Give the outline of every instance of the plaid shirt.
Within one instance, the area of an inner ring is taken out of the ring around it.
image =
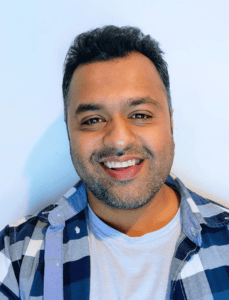
[[[67,192],[55,205],[51,205],[35,215],[25,217],[18,222],[7,225],[0,233],[0,300],[11,299],[49,300],[72,299],[88,300],[90,293],[90,257],[89,240],[85,215],[87,204],[86,186],[80,181]],[[174,255],[171,263],[169,280],[171,288],[166,298],[180,300],[184,299],[193,300],[229,299],[229,209],[213,201],[204,198],[187,189],[179,179],[169,176],[166,183],[181,194],[181,233],[177,241]]]

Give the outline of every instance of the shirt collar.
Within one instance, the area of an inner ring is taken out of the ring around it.
[[[220,204],[200,196],[191,191],[185,187],[181,180],[171,173],[166,180],[166,184],[180,193],[181,197],[180,207],[181,215],[181,228],[188,238],[201,247],[202,241],[201,232],[202,228],[202,224],[212,228],[217,228],[229,225],[229,209],[228,209]],[[86,185],[80,180],[69,190],[59,200],[55,205],[51,205],[39,213],[40,217],[47,219],[51,225],[58,225],[65,224],[63,223],[86,208],[88,204],[87,199],[87,192]]]
[[[202,241],[201,232],[203,224],[209,227],[214,228],[219,228],[224,226],[228,226],[229,222],[229,209],[220,204],[208,199],[198,195],[185,187],[181,180],[171,173],[166,183],[170,186],[175,189],[180,193],[181,197],[180,209],[181,211],[181,226],[182,230],[189,238],[191,240],[199,246],[202,246]]]
[[[87,192],[86,185],[80,180],[77,184],[65,193],[63,197],[62,196],[56,204],[59,205],[49,214],[48,219],[51,225],[60,225],[64,223],[64,222],[82,211],[87,205],[88,204],[87,199]]]

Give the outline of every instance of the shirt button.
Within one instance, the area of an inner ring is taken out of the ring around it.
[[[81,233],[80,232],[80,229],[77,225],[75,228],[76,235],[77,234]]]
[[[60,217],[60,214],[57,214],[58,217]]]
[[[59,262],[58,261],[56,265],[59,266]]]

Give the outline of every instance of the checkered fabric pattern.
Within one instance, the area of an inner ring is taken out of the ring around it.
[[[0,233],[0,300],[10,299],[51,300],[73,299],[88,300],[90,296],[90,255],[89,240],[86,223],[85,212],[87,205],[86,186],[80,181],[72,188],[54,205],[50,205],[37,214],[23,218],[16,223],[7,225]],[[181,299],[196,300],[229,299],[229,209],[213,201],[204,198],[187,189],[178,178],[169,176],[166,183],[181,194],[181,233],[177,241],[174,255],[171,263],[169,280],[171,284],[169,293],[165,299],[183,300]]]

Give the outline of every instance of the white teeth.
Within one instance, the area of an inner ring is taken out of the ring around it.
[[[109,168],[122,168],[130,166],[134,166],[136,164],[140,162],[140,160],[138,159],[132,159],[134,160],[130,160],[122,162],[113,162],[115,161],[107,162],[109,161],[104,162],[105,166],[107,166]]]
[[[121,164],[121,167],[128,167],[129,166],[128,161],[127,162],[123,162],[119,163]],[[131,165],[132,165],[132,164],[131,163]]]

